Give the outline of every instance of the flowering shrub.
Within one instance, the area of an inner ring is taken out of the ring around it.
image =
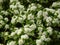
[[[47,3],[50,1],[46,0],[46,2],[43,0],[35,0],[37,1],[33,0],[35,1],[26,0],[25,4],[26,3],[29,3],[28,6],[24,5],[24,1],[23,3],[24,0],[19,0],[21,1],[17,0],[10,0],[8,10],[5,6],[6,9],[4,10],[3,6],[0,6],[1,7],[0,10],[0,36],[1,40],[0,38],[1,44],[0,45],[50,45],[50,41],[51,43],[54,39],[55,41],[60,39],[60,31],[59,33],[60,27],[59,29],[60,25],[60,2],[53,2],[51,6],[48,8],[49,7],[45,7],[41,4],[39,3],[35,3],[40,1],[42,3]],[[4,0],[0,1],[2,3],[4,2],[2,1]]]

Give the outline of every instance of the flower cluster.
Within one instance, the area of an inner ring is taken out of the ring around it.
[[[59,39],[60,37],[60,32],[58,31],[60,26],[60,8],[55,10],[56,9],[53,9],[54,6],[55,7],[57,6],[55,5],[60,6],[59,3],[60,5],[60,1],[57,5],[56,2],[53,3],[51,7],[52,7],[52,8],[43,8],[43,6],[42,5],[33,3],[29,4],[29,5],[26,10],[25,6],[24,8],[24,4],[23,6],[18,0],[10,0],[10,2],[9,9],[7,10],[0,10],[0,29],[1,33],[0,34],[2,38],[3,36],[4,40],[3,41],[4,44],[2,44],[0,44],[0,45],[4,45],[5,43],[5,45],[48,45],[49,42],[52,41],[52,38],[57,39]],[[28,0],[27,0],[28,2],[30,1]],[[36,0],[38,1],[40,0]]]

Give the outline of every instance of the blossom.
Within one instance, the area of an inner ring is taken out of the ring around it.
[[[40,10],[39,12],[38,10],[37,17],[38,18],[40,18],[41,17],[43,12]]]
[[[0,20],[4,18],[2,17],[4,16],[0,15]]]
[[[54,13],[56,11],[54,9],[44,8],[49,12]]]
[[[7,36],[8,36],[9,33],[7,32],[6,31],[4,35]]]
[[[36,41],[36,45],[41,45],[42,44],[42,40],[41,39],[37,39]]]
[[[25,35],[21,35],[21,39],[28,39],[29,37],[26,33]]]
[[[43,20],[45,20],[48,16],[48,12],[46,11],[47,12],[43,12],[43,18],[44,16]]]
[[[20,35],[22,32],[23,31],[21,27],[20,29],[18,29],[14,32],[18,35]]]
[[[31,30],[35,30],[36,29],[36,25],[34,24],[33,23],[30,27]]]
[[[30,14],[29,14],[27,18],[28,18],[28,20],[34,19],[34,15]]]
[[[0,45],[4,45],[2,44],[0,44]]]
[[[11,23],[14,24],[16,20],[14,18],[13,20],[12,18]]]
[[[24,28],[24,33],[28,33],[32,31],[30,28]]]
[[[43,16],[47,16],[48,14],[47,10],[46,12],[43,12]]]
[[[6,21],[7,23],[9,20],[7,17],[3,19]]]
[[[44,40],[47,42],[49,42],[51,39],[49,37]]]
[[[13,31],[10,35],[11,38],[13,36],[17,33],[14,32]]]
[[[43,36],[42,34],[41,39],[43,42],[46,38],[46,36],[44,35]]]
[[[0,25],[5,25],[5,22],[2,20],[0,20]]]
[[[34,10],[32,11],[36,10],[37,7],[36,6],[32,6],[30,10]]]
[[[10,3],[17,1],[16,2],[19,0],[10,0]]]
[[[52,20],[52,18],[51,17],[47,17],[46,20],[46,22],[51,22]]]
[[[6,29],[9,29],[9,25],[7,23],[5,26]]]
[[[52,5],[52,7],[55,7],[60,6],[60,4],[59,6],[60,2],[54,2]]]
[[[16,14],[19,14],[19,11],[18,10],[14,10],[15,15]]]
[[[24,18],[18,17],[17,22],[22,23],[23,23],[24,20],[22,19]]]
[[[17,8],[17,6],[11,5],[10,4],[10,8],[13,10]]]
[[[26,15],[24,15],[22,17],[24,21],[26,19]]]
[[[57,17],[60,19],[60,13]]]
[[[13,16],[11,20],[12,25],[13,24],[17,22],[16,21],[18,17],[17,16]]]
[[[44,29],[42,27],[38,27],[38,30],[41,31]]]
[[[47,27],[47,33],[48,31],[49,35],[52,35],[53,32],[51,31],[54,30],[50,27]]]
[[[27,28],[31,25],[28,24],[23,27],[26,28]]]
[[[19,38],[18,43],[19,45],[23,45],[24,44],[24,40],[20,39]]]
[[[10,41],[12,42],[7,43],[7,45],[16,45],[16,42],[14,41]]]
[[[54,18],[52,22],[54,24],[55,23],[59,24],[59,22],[58,18]]]

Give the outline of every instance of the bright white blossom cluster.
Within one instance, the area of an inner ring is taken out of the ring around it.
[[[56,31],[57,30],[59,29],[55,29],[57,25],[59,28],[60,24],[60,8],[56,10],[51,8],[44,8],[39,4],[37,4],[33,3],[29,5],[27,9],[25,9],[24,5],[20,5],[22,4],[17,0],[10,0],[9,10],[4,11],[6,10],[4,10],[0,11],[0,28],[2,32],[0,34],[2,34],[4,37],[4,42],[6,42],[6,45],[48,45],[48,43],[53,39],[50,37],[54,37],[54,36],[59,39],[60,37],[60,32]],[[59,6],[60,2],[58,4],[55,3],[57,2],[53,3],[52,7],[55,7],[57,4]],[[2,44],[0,44],[0,45],[4,45]],[[30,0],[26,0],[28,1]]]

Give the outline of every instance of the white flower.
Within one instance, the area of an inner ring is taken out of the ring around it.
[[[9,35],[12,36],[13,36],[17,33],[13,32]]]
[[[46,36],[47,34],[47,32],[45,31],[41,34]]]
[[[13,10],[17,8],[17,6],[15,5],[10,5],[10,8]]]
[[[41,39],[37,39],[36,41],[36,45],[41,45],[42,44],[42,40]]]
[[[14,5],[10,5],[10,8],[14,8]]]
[[[4,35],[7,36],[8,36],[8,32],[5,32]]]
[[[30,10],[34,10],[32,11],[36,10],[37,7],[36,6],[32,6]]]
[[[24,44],[24,40],[20,39],[19,38],[18,43],[19,45],[23,45]]]
[[[9,29],[9,25],[7,23],[5,26],[5,29]]]
[[[2,44],[0,44],[0,45],[4,45]]]
[[[52,5],[52,7],[55,7],[57,4],[57,2],[54,2]]]
[[[48,12],[46,11],[47,12],[43,12],[44,21],[48,16]]]
[[[54,30],[50,27],[47,27],[47,33],[48,31],[49,35],[52,35],[53,32],[51,31]]]
[[[53,13],[56,11],[53,9],[49,9],[50,12]]]
[[[23,20],[27,19],[26,18],[26,15],[23,15]]]
[[[41,31],[44,29],[42,27],[38,27],[38,30]]]
[[[51,39],[49,37],[44,40],[47,42],[49,42]]]
[[[6,11],[5,10],[3,14],[8,15],[8,12]]]
[[[39,38],[42,34],[42,33],[40,30],[38,34],[39,36]]]
[[[0,25],[4,25],[5,24],[3,20],[0,20]]]
[[[15,24],[18,17],[17,16],[13,16],[11,20],[11,23],[14,24]]]
[[[52,13],[56,12],[55,11],[54,9],[45,8],[46,10]]]
[[[41,24],[41,20],[37,20],[37,25],[40,25]]]
[[[59,8],[56,12],[59,14],[60,14],[60,10]]]
[[[14,27],[14,30],[18,30],[18,27]]]
[[[60,19],[60,13],[57,17]]]
[[[23,5],[20,5],[18,6],[20,11],[24,11],[25,9]]]
[[[59,22],[58,18],[54,18],[52,22],[52,23],[56,23],[59,24]]]
[[[41,39],[43,42],[46,38],[46,36],[44,35],[43,36],[42,34]]]
[[[19,17],[18,16],[17,22],[22,23],[23,22],[23,18]]]
[[[12,42],[7,43],[7,45],[16,45],[16,42],[14,41],[10,41]]]
[[[17,2],[16,5],[20,5],[20,2]]]
[[[54,2],[52,5],[52,7],[60,6],[60,2]]]
[[[57,16],[58,14],[57,10],[56,12],[55,10],[54,16]]]
[[[16,20],[14,19],[12,19],[11,22],[13,24],[15,24]]]
[[[32,31],[30,28],[24,28],[24,33],[28,33]]]
[[[33,20],[32,20],[28,20],[32,23],[36,22]]]
[[[31,30],[35,30],[36,28],[36,24],[32,24],[30,27]]]
[[[47,16],[48,14],[48,12],[46,10],[44,13],[43,11],[43,16]]]
[[[42,11],[40,11],[42,10],[38,11],[37,15],[37,19],[38,17],[39,19],[42,14]]]
[[[29,14],[27,18],[28,18],[28,20],[34,19],[34,15],[30,14]]]
[[[24,28],[24,33],[25,33],[29,35],[34,35],[30,32],[34,31],[30,28],[29,29],[29,25],[25,25]]]
[[[42,8],[42,5],[38,4],[37,5],[39,9]]]
[[[26,15],[21,16],[23,15],[20,16],[23,18],[24,21],[26,19]]]
[[[17,1],[16,2],[19,0],[10,0],[10,3]]]
[[[9,21],[7,17],[3,19],[6,21],[7,23]]]
[[[19,11],[18,10],[14,10],[15,15],[16,14],[19,14]]]
[[[23,30],[21,29],[22,28],[18,29],[14,32],[18,34],[16,35],[20,35],[21,34]]]
[[[28,24],[24,26],[24,28],[28,28],[29,26],[29,24]]]
[[[46,20],[46,22],[51,22],[52,20],[52,18],[51,17],[47,17]]]
[[[8,15],[8,12],[6,11],[2,11],[0,12],[6,15]]]
[[[42,27],[38,27],[38,31],[39,31],[38,35],[41,36],[42,34],[43,28]]]
[[[3,19],[3,17],[4,16],[0,15],[0,19]]]
[[[25,35],[21,35],[21,39],[28,39],[29,37],[26,33]]]

